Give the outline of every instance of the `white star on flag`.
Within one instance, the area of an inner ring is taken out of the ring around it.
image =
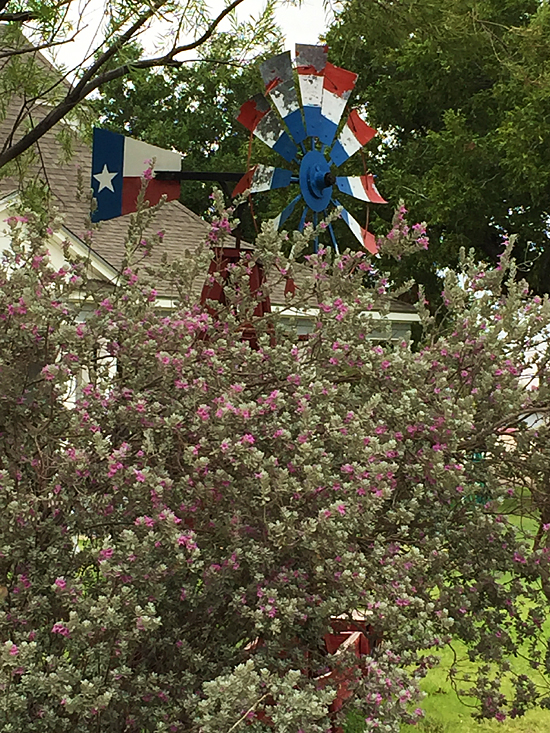
[[[114,192],[114,188],[112,183],[112,179],[119,173],[117,171],[110,173],[106,164],[104,164],[103,169],[100,173],[94,174],[93,178],[97,180],[99,184],[98,193],[102,191],[104,188],[108,188],[110,191]]]

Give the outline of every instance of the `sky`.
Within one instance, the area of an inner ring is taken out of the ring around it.
[[[318,42],[319,35],[327,29],[327,19],[322,0],[303,0],[301,7],[280,7],[277,12],[277,18],[286,38],[286,50],[294,51],[295,43],[314,44]],[[258,0],[244,0],[243,6],[258,4]],[[330,19],[330,9],[328,13]]]
[[[331,8],[326,9],[322,0],[302,0],[300,7],[290,6],[282,0],[276,12],[276,18],[286,39],[285,50],[290,50],[294,56],[295,43],[318,44],[319,35],[325,31],[332,16]],[[59,47],[56,51],[56,60],[70,69],[78,65],[82,59],[82,55],[94,41],[102,18],[103,0],[82,0],[83,12],[79,13],[79,22],[86,27],[78,35],[77,40]],[[244,0],[238,11],[239,19],[245,20],[248,15],[257,16],[264,4],[259,0]],[[158,31],[148,33],[143,37],[147,51],[154,53]],[[225,6],[224,0],[210,0],[209,4],[213,15]],[[221,30],[230,25],[227,20],[219,26]]]

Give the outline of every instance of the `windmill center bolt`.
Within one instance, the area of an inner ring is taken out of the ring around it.
[[[312,150],[305,155],[301,163],[299,177],[301,191],[305,201],[309,207],[316,212],[322,211],[329,205],[332,195],[332,187],[335,181],[333,174],[331,173],[329,164],[323,154],[316,150]]]

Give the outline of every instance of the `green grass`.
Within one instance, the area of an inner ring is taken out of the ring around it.
[[[450,649],[441,653],[442,660],[440,666],[430,671],[422,684],[422,688],[427,694],[421,705],[425,712],[425,719],[416,726],[402,725],[402,733],[550,733],[550,711],[539,709],[528,711],[524,717],[515,719],[508,719],[503,722],[491,721],[476,722],[471,716],[471,709],[458,698],[447,678],[447,674],[454,658]],[[524,660],[513,660],[513,667],[516,672],[533,676],[534,672]],[[468,662],[464,664],[464,672],[474,672],[477,665]],[[361,733],[358,728],[352,733]]]
[[[441,659],[441,664],[428,673],[420,686],[426,695],[420,706],[425,711],[425,717],[415,726],[401,725],[401,733],[550,733],[550,710],[536,709],[528,711],[523,717],[499,722],[494,720],[478,722],[471,717],[473,709],[468,706],[468,697],[463,701],[456,694],[448,679],[448,672],[455,658],[451,648],[434,651]],[[530,516],[508,516],[509,521],[514,524],[527,540],[532,541],[538,529],[538,523]],[[527,675],[533,682],[537,683],[537,672],[522,658],[509,659],[514,673]],[[359,714],[351,714],[348,718],[344,733],[364,733],[364,721]],[[462,673],[474,675],[479,665],[465,660],[458,666]],[[453,642],[453,648],[460,659],[464,658],[466,649],[463,644]],[[550,640],[550,616],[544,625],[546,636]],[[505,693],[511,690],[511,686],[504,683],[502,688]]]
[[[472,709],[457,696],[446,676],[454,658],[450,648],[436,652],[441,658],[441,664],[429,672],[421,686],[426,695],[421,704],[426,716],[415,726],[402,725],[400,733],[550,733],[550,711],[539,709],[528,711],[524,717],[515,719],[507,719],[503,722],[493,721],[476,722],[471,716]],[[351,714],[348,719],[345,729],[346,733],[363,733],[364,728],[362,716]],[[524,660],[514,660],[513,667],[517,673],[535,674]],[[466,662],[459,667],[465,673],[474,673],[477,667],[475,663]],[[465,648],[461,645],[455,643],[454,648],[461,656]]]

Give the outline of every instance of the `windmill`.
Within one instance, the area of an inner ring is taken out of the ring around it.
[[[92,217],[94,221],[112,218],[135,210],[142,174],[150,159],[155,160],[146,195],[152,205],[164,194],[169,200],[179,198],[179,183],[183,180],[217,181],[223,185],[229,181],[238,182],[233,192],[234,197],[248,190],[253,194],[297,185],[299,191],[274,220],[278,229],[288,220],[298,205],[302,206],[299,228],[303,229],[310,211],[314,225],[336,207],[341,208],[341,216],[361,245],[374,254],[377,250],[374,236],[354,218],[336,197],[334,190],[370,204],[387,204],[378,191],[372,173],[361,176],[339,176],[337,169],[372,140],[376,133],[353,108],[342,125],[340,124],[359,75],[328,63],[328,46],[296,44],[296,68],[299,84],[299,95],[294,80],[294,71],[289,50],[261,63],[260,70],[265,86],[265,94],[257,94],[242,106],[237,118],[253,135],[281,156],[292,169],[257,164],[245,173],[190,172],[181,170],[182,155],[105,130],[95,130],[92,166],[92,186],[98,206]],[[334,249],[339,250],[333,227],[328,227]]]
[[[182,153],[167,150],[105,130],[95,129],[92,159],[92,186],[97,207],[91,218],[97,222],[135,211],[145,172],[147,181],[146,200],[155,205],[163,195],[169,200],[179,198],[181,180],[217,181],[224,184],[229,181],[238,181],[232,196],[249,191],[253,194],[297,185],[299,191],[274,220],[278,229],[288,220],[298,205],[302,206],[299,228],[303,230],[310,211],[314,226],[332,210],[340,208],[342,218],[361,245],[374,255],[377,251],[376,239],[367,226],[362,227],[336,197],[335,190],[371,205],[387,203],[376,189],[372,173],[361,176],[339,176],[337,169],[373,139],[377,132],[366,123],[355,109],[351,109],[343,125],[342,120],[358,75],[328,63],[328,46],[296,44],[296,52],[299,93],[296,87],[290,51],[281,53],[263,62],[260,69],[265,86],[265,94],[257,94],[242,106],[237,118],[251,133],[283,158],[292,169],[257,164],[244,173],[182,172]],[[229,265],[241,259],[238,235],[234,247],[217,247],[208,274],[227,279]],[[215,300],[224,302],[223,286],[204,285],[202,301]],[[256,263],[255,291],[260,292],[263,276],[260,263]],[[338,253],[338,243],[330,223],[328,229],[334,248]],[[267,299],[262,308],[267,311],[270,307]],[[289,281],[287,287],[291,293],[294,284]]]
[[[363,120],[355,109],[351,110],[337,137],[337,133],[358,75],[328,63],[328,46],[296,44],[296,58],[300,95],[296,89],[290,52],[284,52],[265,61],[260,68],[265,87],[265,94],[257,94],[242,106],[237,119],[255,136],[293,166],[294,170],[258,164],[250,169],[241,179],[233,192],[234,196],[248,190],[253,194],[298,184],[299,192],[274,220],[279,229],[300,203],[303,208],[298,228],[302,229],[311,210],[314,226],[321,215],[325,218],[333,208],[341,208],[341,216],[359,242],[373,254],[377,251],[374,235],[360,225],[334,195],[334,189],[365,202],[380,204],[386,203],[376,188],[372,173],[361,176],[337,176],[337,169],[371,140],[377,132]],[[328,226],[333,245],[338,252],[338,245],[332,226]]]

